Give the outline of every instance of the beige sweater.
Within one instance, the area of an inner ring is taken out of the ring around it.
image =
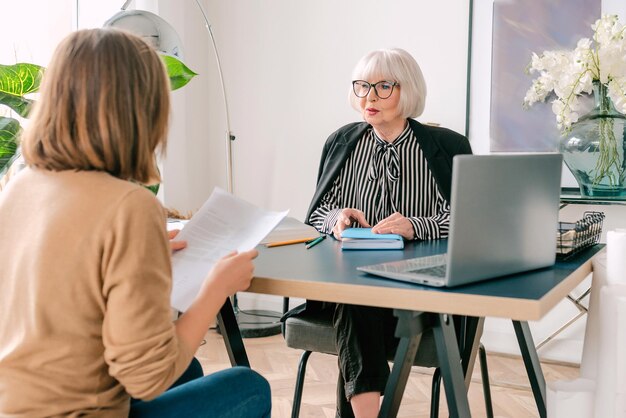
[[[171,285],[171,262],[162,207],[149,191],[101,172],[55,172],[26,169],[10,182],[0,195],[0,417],[96,416],[103,417],[128,417],[129,395],[143,399],[154,398],[170,386],[184,371],[193,355],[192,350],[177,339],[169,308]]]

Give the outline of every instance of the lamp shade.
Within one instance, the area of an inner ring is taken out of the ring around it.
[[[177,33],[169,23],[157,15],[153,13],[143,10],[124,10],[119,12],[106,21],[103,26],[113,27],[131,32],[145,39],[151,45],[160,52],[168,55],[172,55],[182,60],[183,56],[182,43]]]

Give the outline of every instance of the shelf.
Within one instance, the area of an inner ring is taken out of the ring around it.
[[[569,204],[589,204],[612,205],[626,205],[626,197],[622,196],[618,197],[595,197],[581,196],[579,188],[569,187],[563,187],[561,190],[561,194],[560,199],[562,207]]]

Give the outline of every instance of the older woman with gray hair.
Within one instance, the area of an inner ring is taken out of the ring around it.
[[[316,190],[306,217],[306,221],[322,232],[340,239],[342,231],[349,227],[372,227],[374,233],[396,233],[408,240],[427,240],[445,238],[448,234],[452,162],[454,155],[471,153],[470,144],[465,137],[448,129],[424,125],[415,120],[424,111],[427,88],[420,67],[411,55],[402,49],[375,50],[363,57],[354,69],[349,103],[361,114],[364,121],[346,125],[332,134],[323,148]],[[309,301],[305,309],[333,309],[340,368],[337,405],[338,417],[376,417],[389,373],[388,356],[396,349],[398,340],[393,336],[397,320],[390,309],[338,304],[322,304]]]

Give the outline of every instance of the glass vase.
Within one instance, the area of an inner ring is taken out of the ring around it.
[[[583,116],[572,126],[570,132],[559,142],[559,150],[563,155],[565,163],[573,174],[579,185],[582,196],[597,197],[626,197],[625,172],[626,167],[624,158],[625,152],[626,116],[617,111],[607,93],[606,85],[594,82],[594,94],[595,106],[590,112]]]

